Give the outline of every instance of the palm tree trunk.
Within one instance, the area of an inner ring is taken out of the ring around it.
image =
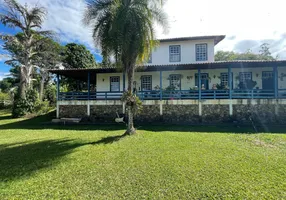
[[[128,124],[127,129],[125,133],[125,135],[132,135],[136,133],[136,129],[134,127],[134,121],[133,123],[134,113],[132,111],[132,107],[131,105],[127,105],[128,113]],[[133,92],[133,87],[134,75],[135,67],[129,67],[129,70],[127,70],[128,82],[128,91],[131,95]]]
[[[47,79],[48,75],[46,71],[42,69],[40,70],[41,78],[39,93],[39,98],[41,102],[43,99],[44,90],[45,82]]]
[[[26,84],[25,71],[24,67],[20,67],[20,83],[19,87],[20,97],[23,99],[25,99],[26,95],[26,86],[27,86]]]
[[[43,76],[41,79],[39,94],[39,98],[41,102],[43,100],[44,86],[45,80]]]

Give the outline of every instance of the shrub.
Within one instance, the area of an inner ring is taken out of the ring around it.
[[[130,107],[132,111],[132,113],[136,114],[140,113],[143,107],[142,104],[141,100],[134,94],[132,94],[128,91],[127,91],[125,92],[124,92],[122,97],[121,100],[121,101],[126,103],[128,109],[128,107]]]
[[[257,84],[257,82],[252,80],[245,80],[244,82],[240,82],[238,86],[240,89],[247,89],[252,90]]]
[[[45,91],[44,95],[44,99],[48,101],[49,102],[51,106],[55,106],[56,104],[56,96],[57,90],[55,85],[49,84],[51,85],[48,85]]]
[[[0,92],[0,109],[2,109],[6,107],[5,102],[6,101],[10,101],[10,95],[8,93],[4,93]]]
[[[17,117],[21,117],[27,114],[32,113],[35,111],[35,107],[36,103],[38,100],[38,94],[36,90],[30,89],[26,91],[26,98],[24,99],[19,96],[19,94],[15,95],[12,110],[12,117],[17,118]]]
[[[50,104],[49,106],[49,101],[37,101],[35,105],[35,109],[34,110],[35,114],[40,115],[47,114],[51,109]]]

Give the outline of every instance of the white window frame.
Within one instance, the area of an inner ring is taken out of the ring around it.
[[[181,62],[181,46],[179,45],[170,45],[169,48],[169,62]]]
[[[181,90],[181,75],[179,74],[173,74],[169,75],[170,86],[175,86],[176,90]]]
[[[196,61],[207,61],[208,59],[208,47],[207,43],[203,43],[201,44],[196,44]]]
[[[228,86],[229,84],[229,74],[227,73],[221,73],[220,79],[221,81],[221,85],[224,86]]]
[[[239,81],[241,82],[245,82],[247,80],[252,80],[252,72],[240,72],[239,75]]]
[[[152,89],[152,76],[150,75],[145,75],[141,76],[141,90],[144,91],[151,91]]]

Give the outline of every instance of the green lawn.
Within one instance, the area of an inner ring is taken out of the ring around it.
[[[253,130],[249,128],[222,127],[218,128],[212,127],[168,126],[140,127],[137,136],[118,138],[124,131],[124,126],[54,126],[41,124],[48,116],[25,121],[11,119],[3,110],[0,114],[0,199],[286,199],[286,134],[250,134],[244,133]],[[244,132],[234,134],[230,132]]]

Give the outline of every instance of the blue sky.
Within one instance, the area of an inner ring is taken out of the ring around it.
[[[284,10],[284,0],[273,0],[269,1],[253,0],[242,0],[238,1],[220,0],[167,0],[164,9],[168,15],[169,27],[168,33],[163,33],[160,28],[156,28],[157,38],[165,38],[206,35],[227,35],[226,39],[217,45],[215,51],[220,50],[242,52],[250,49],[254,52],[258,52],[260,44],[269,43],[271,52],[280,59],[286,59],[286,29],[283,22],[286,18],[286,13]],[[27,3],[28,5],[39,4],[47,8],[48,15],[43,26],[44,30],[52,30],[58,33],[60,43],[65,44],[71,42],[83,44],[94,54],[97,61],[101,61],[100,50],[94,46],[91,35],[91,30],[83,25],[81,21],[85,6],[84,0],[17,0],[23,4]],[[0,57],[0,80],[6,74],[10,67],[3,65],[3,58]],[[4,27],[0,24],[0,32],[13,33],[16,31]],[[4,1],[0,0],[0,6]]]

